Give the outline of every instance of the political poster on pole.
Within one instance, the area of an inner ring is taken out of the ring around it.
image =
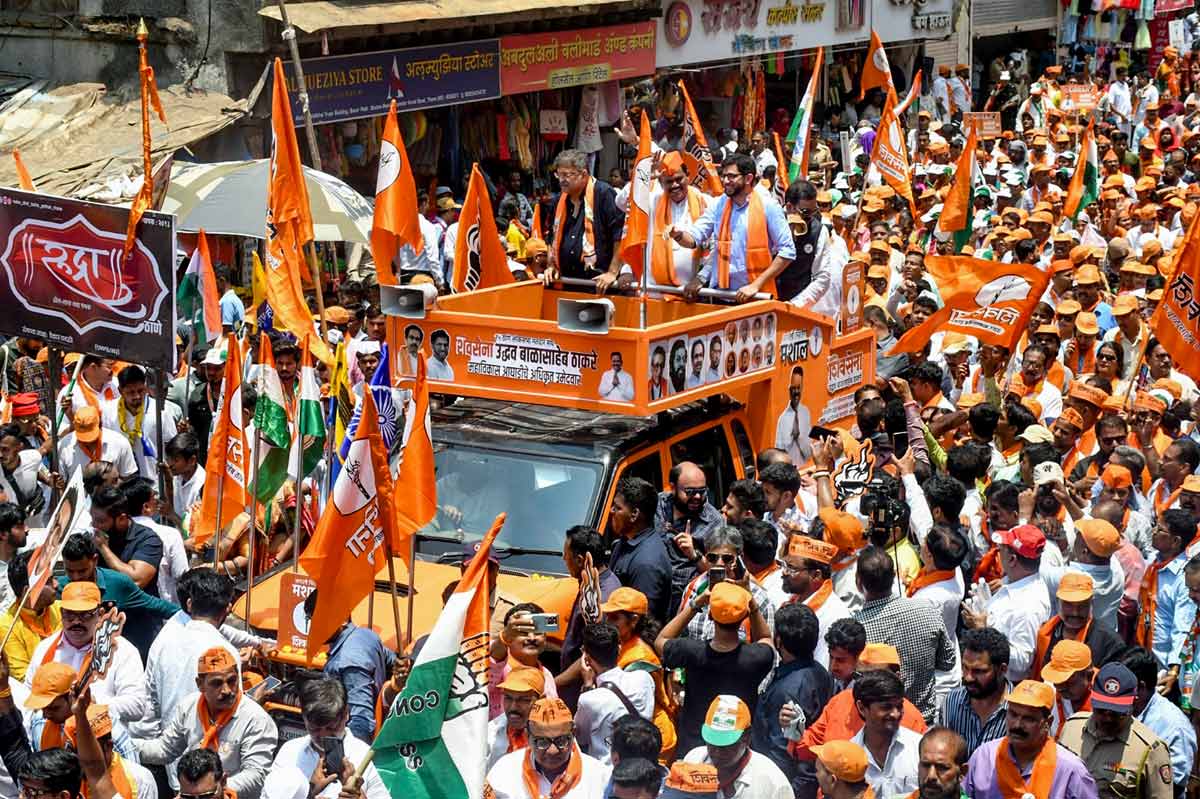
[[[84,493],[81,468],[76,466],[58,503],[49,519],[45,536],[40,546],[35,549],[28,566],[30,595],[37,596],[50,578],[70,532],[80,526],[84,510]]]

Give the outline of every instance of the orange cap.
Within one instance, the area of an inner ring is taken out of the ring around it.
[[[87,444],[93,443],[99,439],[101,435],[99,411],[94,407],[87,405],[75,411],[73,419],[76,438],[79,442]]]
[[[24,707],[34,710],[43,709],[59,696],[69,693],[76,678],[76,671],[66,664],[51,661],[38,667],[33,677],[31,691],[24,703]]]
[[[1077,300],[1069,299],[1061,302],[1056,306],[1055,311],[1058,316],[1070,316],[1079,313],[1083,308]]]
[[[1132,487],[1132,475],[1129,469],[1121,465],[1110,462],[1105,467],[1100,476],[1102,483],[1107,487],[1116,489]],[[1076,524],[1077,529],[1080,525]]]
[[[824,744],[811,746],[810,750],[818,759],[827,771],[839,780],[849,783],[860,783],[864,781],[869,763],[866,752],[862,746],[849,741],[833,740]]]
[[[1071,386],[1068,396],[1071,398],[1086,402],[1099,408],[1102,407],[1109,394],[1102,389],[1088,385],[1080,381],[1074,381]]]
[[[1064,639],[1055,645],[1051,651],[1050,661],[1042,668],[1042,678],[1055,685],[1063,683],[1080,670],[1091,668],[1092,664],[1092,656],[1090,648],[1085,643],[1069,639]]]
[[[1182,492],[1191,493],[1200,493],[1200,475],[1196,475],[1192,474],[1185,477],[1181,486]]]
[[[1098,335],[1099,331],[1098,321],[1096,315],[1091,312],[1082,312],[1077,316],[1075,324],[1077,331],[1085,335]]]
[[[985,401],[985,396],[981,393],[963,393],[959,398],[957,405],[960,410],[967,410]]]
[[[1150,389],[1162,389],[1168,392],[1175,400],[1179,400],[1182,396],[1183,389],[1181,384],[1177,381],[1167,378],[1160,378],[1151,385]]]
[[[739,697],[732,695],[717,695],[710,704],[701,731],[701,737],[708,744],[715,746],[727,746],[737,743],[751,726],[751,718],[748,706]]]
[[[1062,576],[1055,596],[1061,601],[1076,602],[1090,601],[1094,594],[1094,582],[1092,576],[1079,572],[1067,571]]]
[[[511,693],[534,693],[540,696],[545,693],[545,684],[544,675],[541,669],[525,667],[511,669],[509,673],[498,686],[501,690]]]
[[[60,606],[62,610],[85,612],[94,610],[100,606],[101,600],[101,593],[96,583],[92,582],[70,582],[62,589],[62,598]]]
[[[1138,391],[1135,396],[1134,405],[1134,409],[1138,411],[1147,411],[1162,414],[1167,410],[1167,404],[1160,398],[1143,391]]]
[[[107,705],[89,705],[86,712],[86,717],[92,731],[96,738],[100,738],[106,735],[111,735],[113,728],[112,720]],[[73,743],[76,739],[76,720],[74,714],[64,722],[64,733]]]
[[[794,535],[789,539],[788,556],[798,557],[827,564],[831,564],[837,555],[838,549],[835,545],[804,535]]]
[[[862,665],[885,666],[901,666],[900,659],[897,649],[892,645],[880,643],[868,643],[858,658],[858,662]]]
[[[1084,427],[1084,421],[1081,415],[1073,408],[1064,408],[1057,421],[1074,427],[1082,431]]]
[[[832,508],[822,508],[818,515],[825,526],[825,539],[844,553],[848,554],[855,553],[865,545],[864,530],[862,522],[856,517],[851,514]]]
[[[672,151],[663,155],[660,164],[660,170],[662,174],[670,176],[675,174],[684,164],[681,154],[677,151]]]
[[[1130,294],[1119,294],[1116,298],[1112,306],[1112,312],[1114,316],[1120,316],[1136,312],[1140,309],[1136,298]]]
[[[711,794],[715,796],[719,789],[719,782],[716,768],[713,764],[701,763],[688,763],[678,759],[672,764],[664,785],[666,789],[689,794]]]
[[[1053,273],[1068,271],[1074,268],[1076,264],[1072,259],[1059,259],[1052,261],[1051,268]],[[1086,257],[1086,252],[1083,256]]]
[[[734,583],[726,581],[717,584],[712,590],[709,610],[711,618],[719,624],[738,624],[748,615],[751,595],[747,590]]]
[[[1121,546],[1121,536],[1117,529],[1108,521],[1101,519],[1081,519],[1075,523],[1076,530],[1083,538],[1086,546],[1094,554],[1103,558],[1111,557]]]
[[[199,656],[197,663],[197,675],[222,672],[237,668],[238,662],[229,651],[222,647],[212,647]]]
[[[556,697],[544,697],[534,702],[530,711],[528,722],[540,724],[546,726],[573,722],[573,716],[570,710],[562,700]]]
[[[1078,285],[1101,284],[1101,278],[1098,270],[1093,264],[1083,264],[1076,273],[1074,282]]]
[[[600,610],[605,613],[618,612],[625,612],[643,615],[648,614],[648,601],[646,595],[634,588],[622,586],[614,590],[606,601],[600,605]]]
[[[1046,683],[1033,680],[1023,680],[1008,693],[1006,698],[1008,702],[1025,706],[1052,710],[1056,699],[1056,693],[1053,687]]]

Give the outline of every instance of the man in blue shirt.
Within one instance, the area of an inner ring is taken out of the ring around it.
[[[222,329],[224,333],[232,332],[244,322],[245,312],[243,304],[230,285],[229,281],[230,273],[229,266],[219,263],[214,270],[217,291],[220,296],[219,301]]]
[[[639,478],[624,478],[617,485],[610,516],[613,534],[617,539],[610,554],[610,568],[623,585],[635,588],[646,596],[650,615],[661,621],[667,619],[671,590],[672,568],[663,534],[653,528],[657,501],[657,491],[650,483]]]
[[[685,296],[693,300],[702,286],[737,291],[737,302],[747,302],[761,291],[773,291],[775,277],[785,270],[796,256],[795,245],[784,211],[765,190],[755,194],[758,183],[754,158],[744,154],[734,154],[724,160],[719,171],[725,195],[717,199],[689,229],[673,228],[669,235],[682,246],[691,249],[711,241],[715,252],[714,261],[718,267],[707,264],[685,287]],[[754,257],[747,258],[748,245],[753,250],[753,227],[764,224],[771,258],[769,264],[756,266]],[[727,284],[723,285],[720,263],[727,247],[728,251]],[[729,208],[728,240],[722,239],[726,209]],[[761,212],[764,219],[756,220],[751,216]]]
[[[1157,692],[1158,666],[1154,656],[1141,647],[1132,647],[1118,661],[1132,672],[1137,680],[1137,691],[1132,708],[1132,715],[1166,743],[1170,753],[1173,781],[1180,792],[1186,787],[1197,749],[1197,735],[1189,719],[1179,707]]]

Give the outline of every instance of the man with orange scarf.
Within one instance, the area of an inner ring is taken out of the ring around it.
[[[558,154],[554,164],[561,191],[553,204],[555,208],[549,254],[549,263],[542,277],[547,284],[560,278],[595,279],[598,288],[603,291],[618,282],[620,263],[618,252],[625,218],[616,206],[616,193],[612,186],[591,176],[588,171],[588,156],[580,151],[568,149]],[[621,281],[632,281],[630,276]]]
[[[738,302],[747,302],[760,292],[775,293],[775,278],[791,264],[796,254],[794,239],[783,210],[768,192],[757,189],[756,169],[753,158],[744,154],[734,154],[725,159],[719,172],[725,192],[692,226],[671,229],[671,237],[683,247],[693,249],[710,241],[715,251],[712,264],[708,265],[686,285],[686,297],[694,299],[702,287],[734,291]]]
[[[75,670],[66,664],[51,662],[36,668],[30,693],[23,705],[30,712],[26,715],[25,728],[30,743],[37,751],[65,746],[64,724],[71,716],[71,690],[77,676]]]
[[[156,789],[153,775],[141,765],[122,756],[114,749],[114,721],[106,706],[90,704],[86,709],[87,724],[99,745],[109,778],[121,799],[146,799],[154,794]],[[63,725],[67,745],[78,751],[79,746],[77,738],[78,715],[71,715]],[[91,797],[90,784],[85,783],[80,795],[84,799]]]
[[[1079,758],[1053,740],[1049,733],[1055,690],[1048,684],[1026,679],[1008,693],[1007,733],[1005,737],[982,744],[974,753],[968,763],[967,777],[963,785],[964,793],[974,799],[1020,799],[1028,795],[1043,799],[1097,799],[1097,787],[1087,768]]]
[[[695,223],[713,202],[713,198],[691,185],[687,167],[679,152],[667,152],[659,162],[658,186],[653,185],[648,212],[649,223],[643,268],[648,270],[648,285],[684,287],[694,277],[707,253],[701,249],[690,250],[681,246],[669,236],[674,227],[686,228]]]
[[[1064,640],[1082,642],[1088,646],[1097,665],[1103,665],[1118,658],[1127,646],[1113,631],[1093,623],[1092,606],[1094,591],[1093,577],[1076,571],[1068,571],[1061,576],[1056,594],[1060,611],[1039,628],[1033,663],[1030,670],[1030,677],[1041,680],[1043,666],[1049,662],[1051,652],[1058,643]]]
[[[190,696],[175,708],[160,738],[137,741],[142,761],[148,764],[173,764],[187,751],[197,748],[211,749],[218,753],[229,776],[228,787],[237,793],[239,799],[257,799],[271,765],[278,738],[276,725],[267,713],[254,701],[243,697],[237,660],[224,647],[212,647],[198,658],[196,683],[199,693]],[[167,773],[174,788],[179,784],[173,768]]]
[[[487,773],[484,795],[498,799],[593,799],[604,795],[611,770],[598,760],[583,753],[575,739],[573,715],[561,698],[543,698],[533,703],[527,723],[530,745],[505,755]]]
[[[782,582],[783,590],[791,596],[790,602],[801,602],[815,612],[819,625],[819,637],[813,655],[815,661],[827,667],[829,663],[829,653],[825,635],[836,621],[851,617],[849,606],[833,591],[832,564],[840,552],[835,544],[798,534],[789,538],[784,562]]]
[[[529,746],[527,722],[533,703],[544,696],[545,680],[542,672],[537,669],[524,667],[512,669],[499,685],[502,695],[503,712],[489,721],[487,739],[490,747],[487,762],[488,769],[504,755]]]
[[[1135,640],[1138,645],[1152,651],[1161,669],[1167,670],[1160,682],[1161,691],[1168,694],[1178,677],[1183,645],[1189,633],[1188,621],[1194,616],[1194,606],[1189,597],[1183,573],[1188,558],[1186,547],[1196,534],[1196,523],[1190,512],[1181,508],[1170,508],[1159,515],[1152,540],[1157,553],[1157,559],[1147,567],[1139,593],[1139,614],[1135,630]]]

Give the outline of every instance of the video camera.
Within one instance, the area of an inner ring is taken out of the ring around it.
[[[875,476],[868,484],[860,500],[860,510],[869,519],[868,539],[877,546],[887,546],[897,528],[906,534],[909,522],[910,514],[908,505],[899,499],[901,484],[891,476]]]

